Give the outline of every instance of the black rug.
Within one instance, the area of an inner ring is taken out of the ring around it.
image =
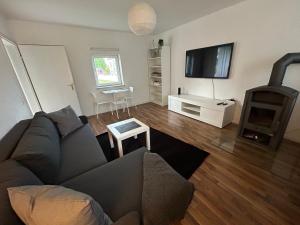
[[[159,154],[163,158],[168,162],[170,166],[174,168],[177,172],[186,178],[190,178],[194,172],[201,164],[209,154],[206,152],[166,134],[150,127],[151,148],[151,152]],[[97,139],[104,152],[105,155],[108,161],[111,161],[118,158],[118,153],[115,142],[115,149],[111,150],[107,132],[97,136]],[[137,149],[145,145],[145,134],[140,134],[137,139],[131,138],[123,141],[123,147],[124,155]]]

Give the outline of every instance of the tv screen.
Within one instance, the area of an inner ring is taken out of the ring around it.
[[[229,76],[232,54],[234,43],[225,44],[216,46],[214,46],[186,51],[186,60],[185,75],[186,77],[201,78],[212,78],[227,79]]]

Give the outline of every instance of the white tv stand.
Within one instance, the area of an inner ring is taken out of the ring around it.
[[[232,101],[214,100],[214,99],[198,96],[190,95],[186,95],[172,95],[168,96],[168,109],[175,112],[192,118],[209,124],[213,125],[217,127],[222,128],[232,122],[233,118],[235,103]],[[228,105],[219,105],[217,104],[225,101]]]

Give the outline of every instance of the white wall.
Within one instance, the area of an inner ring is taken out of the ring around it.
[[[26,100],[13,69],[1,40],[0,42],[0,138],[4,136],[9,129],[19,121],[23,119],[30,118],[32,115],[30,110],[27,104]],[[7,22],[5,18],[0,15],[0,33],[6,37],[10,37],[7,26]]]
[[[79,27],[58,25],[42,23],[28,22],[12,20],[8,22],[10,30],[13,36],[18,43],[27,44],[56,45],[65,45],[68,56],[82,110],[85,115],[94,115],[92,101],[89,92],[96,89],[96,85],[91,63],[91,47],[108,48],[119,48],[121,57],[125,84],[134,86],[136,90],[137,103],[144,103],[149,101],[149,97],[147,71],[147,58],[148,38],[142,37],[138,37],[128,32],[118,32],[95,29],[91,29]]]
[[[0,32],[5,35],[8,35],[9,33],[7,25],[7,21],[5,17],[4,16],[0,14]]]
[[[189,49],[199,48],[213,45],[231,42],[235,42],[235,47],[231,70],[230,79],[226,80],[215,80],[216,98],[223,99],[235,97],[238,101],[238,106],[235,115],[234,122],[238,123],[245,90],[261,85],[266,85],[269,79],[273,63],[285,54],[289,52],[300,52],[300,43],[299,39],[300,35],[300,0],[248,0],[186,24],[171,30],[155,36],[155,39],[163,38],[171,47],[171,53],[172,93],[176,93],[177,87],[183,87],[184,91],[190,94],[212,97],[212,81],[207,79],[193,79],[185,78],[185,51]],[[300,97],[299,97],[286,133],[286,138],[300,142]],[[300,65],[291,65],[288,69],[284,81],[284,85],[292,87],[300,91]]]

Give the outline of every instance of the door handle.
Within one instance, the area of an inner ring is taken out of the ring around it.
[[[66,86],[70,86],[73,91],[74,89],[74,84],[73,83]]]

